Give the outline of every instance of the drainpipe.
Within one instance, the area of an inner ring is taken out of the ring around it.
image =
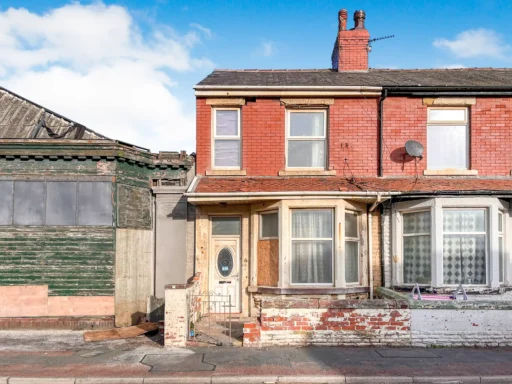
[[[383,176],[383,128],[384,130],[383,123],[383,103],[387,96],[387,89],[384,89],[379,101],[378,121],[379,125],[379,169],[378,176],[381,177]]]
[[[368,248],[369,270],[369,277],[370,299],[372,300],[374,295],[373,290],[374,292],[373,273],[373,266],[372,235],[372,213],[379,204],[390,198],[387,197],[383,198],[379,192],[377,198],[377,199],[367,210],[367,215],[368,231],[367,229],[368,237],[368,242],[367,240]]]

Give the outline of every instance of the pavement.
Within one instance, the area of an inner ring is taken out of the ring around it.
[[[163,348],[160,335],[142,336],[133,339],[88,343],[83,342],[82,332],[72,331],[0,331],[0,384],[21,384],[44,383],[64,384],[121,383],[127,384],[188,383],[242,383],[246,384],[257,383],[376,383],[512,383],[512,348],[472,349],[437,348],[433,349],[406,348],[282,347],[255,349],[250,348],[230,347]]]

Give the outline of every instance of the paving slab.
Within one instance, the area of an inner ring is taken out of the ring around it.
[[[242,384],[240,383],[247,384],[278,384],[278,376],[211,376],[211,384]]]
[[[277,379],[279,384],[283,383],[290,384],[307,384],[305,383],[314,384],[343,384],[346,382],[344,376],[317,376],[305,375],[303,376],[281,376]]]
[[[47,377],[43,378],[8,378],[8,384],[75,384],[75,378],[56,378]]]
[[[512,383],[512,375],[510,376],[490,376],[482,377],[481,379],[481,383],[485,383],[502,384],[508,384]]]
[[[168,355],[148,354],[142,359],[141,363],[152,367],[150,372],[183,372],[206,371],[211,371],[215,370],[215,365],[203,362],[204,354],[200,353],[189,355]]]
[[[141,376],[141,378],[107,378],[93,377],[91,378],[78,378],[75,380],[75,384],[143,384],[144,380]]]
[[[211,377],[210,376],[206,377],[162,377],[144,378],[144,384],[211,384]]]

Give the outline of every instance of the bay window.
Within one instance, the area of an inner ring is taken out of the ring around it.
[[[358,214],[355,212],[346,212],[345,215],[345,283],[359,283],[359,233]]]
[[[326,165],[326,155],[327,151],[326,147],[326,111],[320,110],[287,110],[287,149],[286,164],[287,168],[302,168],[325,169]]]
[[[291,211],[291,219],[292,223],[291,234],[291,284],[333,284],[333,209],[297,209]]]
[[[498,287],[506,281],[506,249],[505,228],[506,220],[504,212],[508,212],[508,203],[500,199],[480,197],[482,198],[438,198],[395,203],[394,208],[394,240],[393,245],[394,285],[412,285],[417,284],[437,287],[465,285]]]

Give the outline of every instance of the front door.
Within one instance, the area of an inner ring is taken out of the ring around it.
[[[239,303],[240,299],[239,295],[240,287],[239,280],[240,274],[239,239],[229,239],[214,239],[214,258],[211,265],[214,273],[213,284],[213,290],[217,295],[230,296],[231,304],[231,312],[240,312],[240,308]]]
[[[216,295],[226,296],[222,300],[227,299],[229,295],[231,303],[231,312],[236,313],[240,312],[240,252],[239,217],[227,218],[223,217],[218,220],[214,217],[212,220],[212,248],[210,266],[210,279],[211,289]],[[229,219],[239,222],[235,224],[227,222]],[[224,231],[221,227],[225,227]]]

